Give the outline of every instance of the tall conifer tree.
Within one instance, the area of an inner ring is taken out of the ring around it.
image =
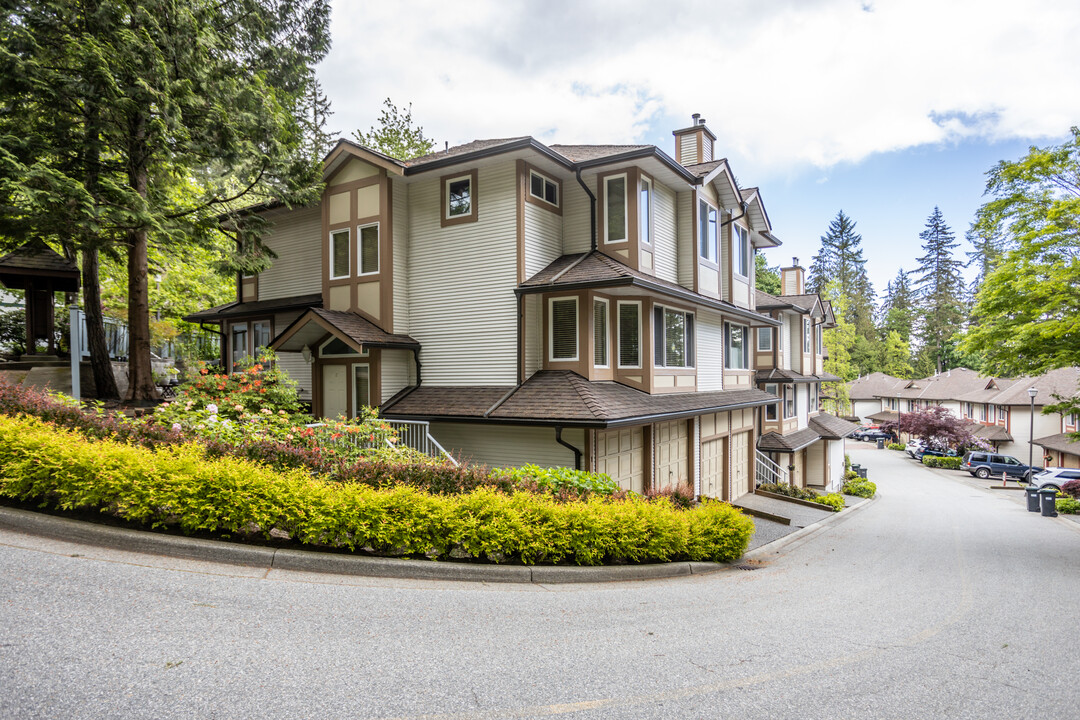
[[[963,279],[960,271],[964,263],[955,257],[955,251],[959,244],[951,230],[945,222],[939,207],[935,206],[934,210],[927,220],[925,230],[920,233],[924,255],[918,259],[919,267],[913,272],[916,276],[913,286],[918,298],[921,311],[920,333],[926,360],[940,372],[952,366],[953,336],[961,329],[966,317]]]

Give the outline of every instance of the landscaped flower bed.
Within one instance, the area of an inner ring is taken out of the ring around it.
[[[111,439],[93,440],[76,431],[62,429],[33,417],[0,416],[0,496],[65,509],[95,509],[152,527],[177,527],[185,532],[260,533],[268,538],[275,528],[303,544],[429,558],[469,557],[499,562],[600,564],[607,562],[657,562],[681,560],[731,561],[743,555],[753,531],[753,522],[729,505],[711,501],[691,510],[678,510],[665,499],[649,502],[634,496],[613,499],[597,495],[561,501],[549,493],[519,491],[505,492],[486,486],[448,496],[425,492],[402,482],[378,489],[364,484],[326,481],[303,469],[275,469],[237,457],[212,457],[197,443],[165,444],[156,450]]]

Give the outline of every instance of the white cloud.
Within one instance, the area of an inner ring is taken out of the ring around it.
[[[337,1],[332,18],[334,46],[320,73],[337,113],[330,124],[345,133],[372,125],[386,96],[401,105],[413,102],[414,117],[431,137],[454,144],[478,138],[532,135],[546,142],[656,143],[669,150],[671,129],[687,124],[691,112],[701,112],[719,138],[719,152],[749,162],[757,176],[799,166],[856,162],[873,153],[971,138],[994,140],[1059,136],[1080,118],[1080,95],[1072,91],[1080,70],[1074,39],[1080,36],[1080,6],[1048,0],[1026,2],[915,0],[870,3],[853,0],[682,3],[675,7],[649,2],[550,2],[534,7],[495,0],[463,3]]]

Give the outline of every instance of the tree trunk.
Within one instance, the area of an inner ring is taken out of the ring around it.
[[[127,403],[133,405],[149,405],[160,399],[152,376],[149,320],[149,300],[147,274],[148,268],[148,228],[144,225],[128,232],[128,316],[129,330]],[[146,117],[137,117],[132,124],[133,129],[129,149],[129,184],[145,201],[148,194],[149,171],[146,162]]]
[[[84,310],[86,317],[86,330],[97,399],[119,399],[119,393],[112,367],[104,326],[99,281],[99,261],[97,249],[85,248],[82,252],[82,274]]]

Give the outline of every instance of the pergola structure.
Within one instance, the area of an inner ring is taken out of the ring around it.
[[[36,345],[39,338],[46,341],[49,355],[55,355],[56,350],[54,336],[54,292],[78,292],[80,274],[77,266],[47,246],[40,238],[29,241],[0,259],[0,284],[12,289],[25,290],[26,328],[26,355],[36,355]]]

